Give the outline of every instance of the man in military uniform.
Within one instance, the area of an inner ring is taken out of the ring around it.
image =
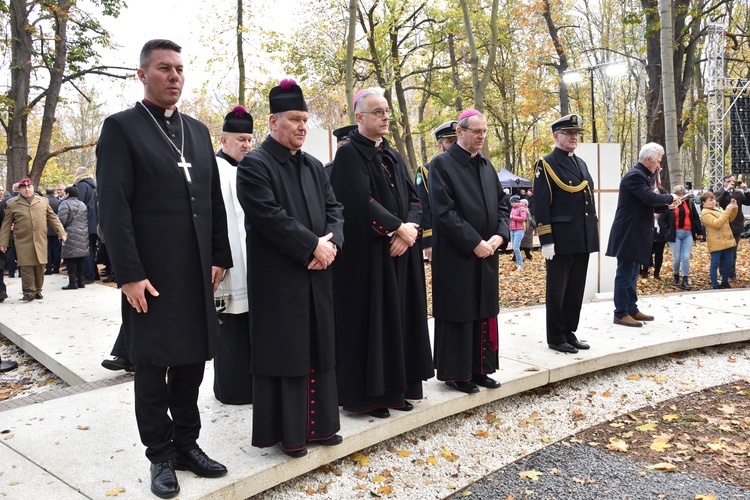
[[[429,199],[428,180],[429,169],[432,162],[419,166],[416,173],[415,182],[416,190],[422,205],[422,218],[421,222],[422,238],[420,239],[425,258],[430,261],[432,260],[432,213]],[[445,152],[457,140],[456,123],[455,119],[443,123],[432,132],[436,139],[439,154]]]
[[[337,138],[337,150],[345,144],[348,143],[350,139],[349,134],[358,128],[358,125],[349,125],[342,127],[336,129],[332,131],[332,135]],[[324,169],[326,173],[330,176],[331,170],[333,166],[333,161],[332,161],[324,165]]]
[[[589,349],[589,345],[578,341],[575,332],[578,327],[590,253],[599,251],[598,221],[593,198],[594,185],[586,163],[574,154],[582,127],[581,115],[571,114],[557,120],[549,126],[555,141],[555,149],[536,163],[532,198],[542,254],[547,259],[546,272],[546,322],[548,347],[554,350],[569,353],[577,353],[579,349]]]

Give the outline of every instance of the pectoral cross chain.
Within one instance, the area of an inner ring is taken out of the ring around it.
[[[192,182],[189,170],[192,166],[191,163],[186,162],[184,157],[183,155],[180,162],[176,162],[178,167],[183,169],[186,178],[189,183],[193,183]]]

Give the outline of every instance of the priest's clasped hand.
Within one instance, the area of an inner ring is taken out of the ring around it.
[[[331,240],[333,236],[333,233],[329,233],[323,237],[319,238],[319,242],[313,253],[313,257],[308,266],[308,270],[323,270],[327,269],[336,257],[338,251],[336,245]]]
[[[414,245],[418,236],[418,230],[419,226],[417,224],[410,222],[402,223],[400,227],[395,231],[396,235],[402,238],[406,243],[410,247]]]
[[[474,251],[475,255],[479,258],[485,258],[489,257],[494,254],[494,250],[491,244],[487,241],[482,240],[475,248]]]

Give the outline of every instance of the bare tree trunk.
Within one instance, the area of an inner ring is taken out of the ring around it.
[[[47,162],[51,156],[50,151],[50,146],[55,120],[55,113],[62,85],[68,50],[67,41],[67,26],[71,5],[71,0],[58,0],[58,8],[54,10],[55,26],[55,53],[50,74],[50,81],[46,95],[39,140],[30,175],[33,183],[37,186]]]
[[[27,117],[30,86],[32,43],[31,30],[26,29],[29,20],[24,0],[11,0],[10,5],[11,50],[12,56],[10,68],[11,72],[11,85],[8,97],[13,103],[9,108],[9,116],[6,128],[8,173],[7,177],[8,187],[28,175],[28,166],[31,158],[28,152]]]
[[[458,67],[459,67],[455,52],[454,35],[450,34],[448,37],[448,45],[451,68],[452,81],[456,91],[455,108],[457,113],[463,110],[463,106],[461,96],[461,90],[462,88],[460,76],[458,72]]]
[[[676,96],[675,90],[674,55],[674,40],[673,29],[674,25],[671,0],[659,0],[659,10],[661,22],[660,33],[662,76],[662,87],[665,134],[666,156],[669,173],[670,185],[684,184],[684,176],[680,161],[679,153]]]
[[[238,104],[245,106],[245,97],[246,79],[244,58],[243,41],[244,28],[243,17],[243,0],[237,0],[237,50],[239,75]]]
[[[350,124],[356,123],[353,106],[352,104],[354,95],[353,86],[353,70],[354,48],[356,37],[357,4],[356,0],[350,0],[348,9],[349,15],[346,54],[345,81],[345,88],[347,100],[347,106]]]
[[[549,0],[544,0],[544,7],[543,16],[546,22],[550,36],[553,42],[558,58],[558,62],[551,65],[556,68],[561,77],[559,86],[560,108],[560,112],[562,116],[569,114],[569,96],[566,83],[562,79],[562,75],[568,68],[567,55],[565,51],[565,46],[560,38],[558,29],[552,18]]]

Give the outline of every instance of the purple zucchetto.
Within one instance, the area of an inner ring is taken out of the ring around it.
[[[479,111],[475,109],[467,109],[461,113],[458,119],[458,121],[460,121],[466,118],[473,116],[479,115],[483,114]]]
[[[231,112],[226,115],[224,121],[222,128],[222,132],[238,133],[253,134],[253,118],[244,106],[238,105],[232,108]]]

